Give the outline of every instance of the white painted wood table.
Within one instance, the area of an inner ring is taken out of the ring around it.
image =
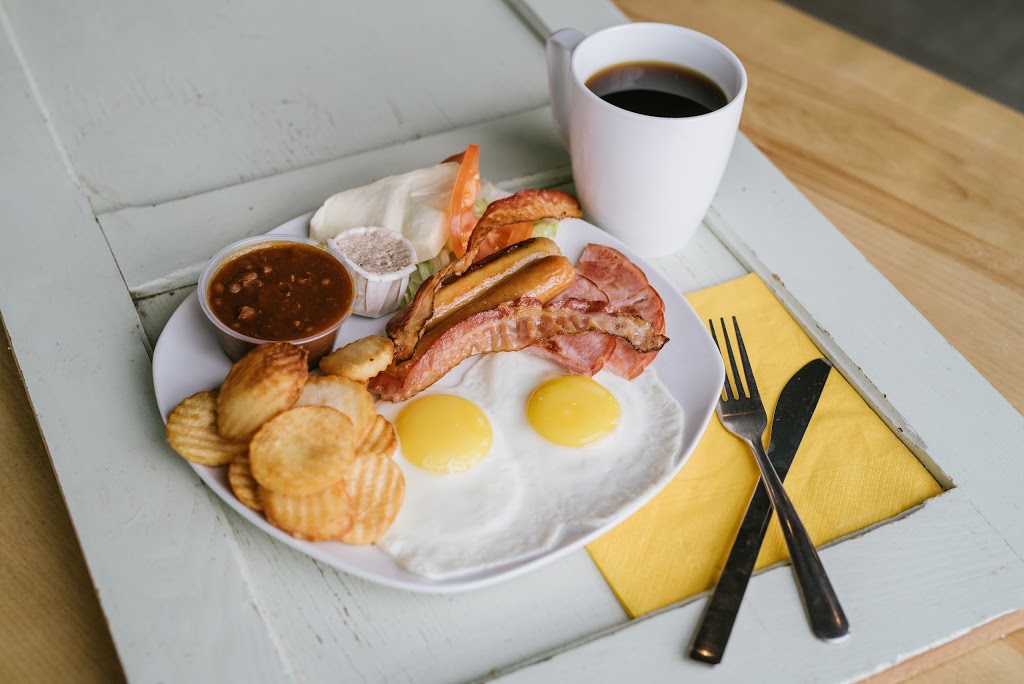
[[[755,271],[762,276],[825,352],[948,490],[907,515],[822,550],[855,630],[852,639],[836,647],[816,642],[806,627],[788,567],[770,569],[754,578],[725,663],[714,670],[682,657],[705,597],[630,622],[584,551],[499,586],[452,596],[410,594],[379,587],[320,565],[252,528],[217,500],[166,446],[150,380],[150,351],[170,313],[193,290],[199,267],[220,245],[259,233],[312,209],[335,190],[436,161],[471,142],[482,144],[484,174],[507,188],[557,186],[572,180],[547,109],[542,37],[567,24],[587,31],[626,20],[611,4],[578,2],[403,2],[345,7],[337,3],[197,2],[142,6],[125,0],[95,0],[58,8],[28,0],[9,0],[0,15],[1,218],[0,310],[126,674],[131,681],[456,681],[496,678],[507,681],[760,680],[769,664],[778,681],[839,681],[863,678],[1024,605],[1022,498],[1024,421],[781,175],[742,135],[711,211],[693,243],[655,265],[684,293]]]

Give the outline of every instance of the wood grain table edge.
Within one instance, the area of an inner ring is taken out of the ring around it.
[[[1024,610],[1019,610],[991,621],[948,643],[914,657],[862,681],[862,684],[893,684],[907,682],[954,681],[959,678],[955,671],[955,661],[973,653],[984,656],[986,648],[992,647],[995,642],[1014,634],[1024,637]],[[993,655],[991,669],[974,673],[978,682],[998,681],[1005,675],[1011,674],[1004,671],[1001,663]]]
[[[0,659],[0,681],[46,681],[119,682],[125,679],[103,612],[28,397],[0,315],[0,449],[0,516],[5,522],[0,528],[0,546],[19,549],[16,559],[0,566],[0,638],[5,656]],[[39,642],[56,646],[42,653],[37,650]]]

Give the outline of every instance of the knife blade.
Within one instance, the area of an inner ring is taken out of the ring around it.
[[[711,664],[720,663],[773,512],[773,508],[765,487],[759,479],[722,572],[703,616],[689,653],[691,658]],[[792,376],[780,394],[773,417],[768,456],[780,479],[785,479],[815,409],[832,367],[825,359],[817,359],[805,365]]]

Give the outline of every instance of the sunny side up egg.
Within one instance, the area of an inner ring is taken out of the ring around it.
[[[600,526],[667,482],[682,443],[683,417],[680,407],[651,367],[631,382],[604,371],[590,378],[576,378],[549,361],[523,353],[493,353],[480,358],[455,387],[432,388],[403,403],[379,402],[378,411],[396,426],[400,444],[395,457],[406,479],[406,497],[396,521],[376,545],[408,571],[440,580],[523,560],[556,546],[564,534],[575,534]]]

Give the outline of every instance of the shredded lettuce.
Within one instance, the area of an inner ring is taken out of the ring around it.
[[[418,263],[415,270],[410,275],[407,289],[401,301],[400,306],[404,307],[411,302],[415,294],[424,281],[446,266],[451,262],[454,255],[448,246],[446,245],[439,254],[431,259],[423,261]]]
[[[556,235],[558,230],[559,222],[553,219],[543,219],[534,222],[533,231],[532,229],[531,237],[543,237],[553,239]]]
[[[476,200],[474,204],[474,212],[478,219],[481,217],[490,203],[501,197],[506,197],[509,193],[503,191],[486,179],[481,179],[481,183]]]
[[[474,213],[478,219],[481,217],[485,211],[491,200],[481,196],[478,197],[474,204]]]

